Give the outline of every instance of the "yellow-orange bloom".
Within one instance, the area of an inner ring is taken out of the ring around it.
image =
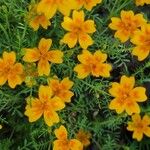
[[[148,58],[148,56],[150,52],[150,24],[147,24],[143,26],[142,25],[141,30],[136,31],[134,35],[131,40],[132,43],[136,45],[137,46],[133,48],[132,54],[138,57],[138,60],[141,61],[145,59],[147,56]]]
[[[64,16],[64,22],[62,23],[62,27],[66,30],[70,32],[66,33],[61,41],[62,42],[68,44],[69,47],[72,48],[76,45],[77,42],[79,42],[80,46],[84,49],[85,49],[89,46],[93,44],[93,40],[92,39],[88,34],[91,34],[95,32],[96,31],[94,21],[92,20],[88,20],[84,21],[84,13],[83,11],[79,11],[79,12],[74,10],[72,19],[66,16],[65,18]]]
[[[134,89],[135,82],[135,78],[133,77],[128,77],[124,75],[121,78],[120,84],[116,82],[113,82],[112,84],[112,88],[110,88],[109,93],[114,97],[116,97],[110,102],[109,107],[109,109],[116,110],[117,113],[119,114],[125,111],[126,111],[128,115],[132,115],[134,113],[140,113],[140,108],[137,102],[143,102],[147,100],[147,96],[145,94],[146,89],[143,87],[135,87]]]
[[[29,48],[25,49],[26,52],[24,57],[23,58],[24,61],[32,63],[33,62],[38,62],[38,72],[40,76],[44,75],[44,74],[48,76],[50,72],[50,66],[49,62],[54,63],[62,63],[63,59],[62,61],[63,53],[59,50],[51,50],[49,51],[50,46],[51,48],[52,41],[53,40],[49,39],[42,38],[39,43],[38,48]]]
[[[132,123],[131,121],[127,123],[129,124],[128,125],[127,130],[132,131],[133,131],[133,138],[139,140],[137,141],[141,141],[143,137],[143,133],[144,134],[149,137],[150,137],[150,117],[148,115],[144,115],[144,116],[142,119],[141,116],[138,114],[134,114],[132,117]]]
[[[86,147],[90,145],[90,141],[91,135],[89,132],[86,132],[82,130],[78,130],[80,131],[76,134],[77,141],[78,139],[83,145],[84,146]]]
[[[150,4],[150,0],[135,0],[137,6],[143,6],[145,4]]]
[[[70,91],[70,89],[73,85],[73,82],[69,80],[69,78],[67,77],[65,78],[61,81],[58,80],[60,79],[50,79],[49,81],[49,85],[51,88],[54,95],[58,97],[64,102],[69,102],[71,101],[71,97],[74,95],[73,92]]]
[[[54,145],[53,150],[83,150],[83,146],[82,146],[81,142],[76,139],[68,139],[67,136],[67,131],[66,129],[62,124],[59,128],[54,131],[57,138],[58,139],[54,141]]]
[[[92,54],[87,50],[83,50],[82,54],[78,55],[78,60],[82,63],[77,65],[76,65],[74,69],[78,74],[78,78],[81,78],[82,79],[86,77],[90,74],[92,74],[92,75],[97,77],[101,76],[104,77],[108,77],[110,76],[110,72],[112,68],[110,64],[104,63],[105,62],[107,58],[107,54],[102,53],[100,50],[97,51],[93,54]]]
[[[89,11],[91,11],[92,8],[98,4],[102,2],[102,0],[74,0],[76,1],[77,9],[81,9],[79,8],[83,7]]]
[[[57,11],[57,10],[63,14],[63,15],[68,16],[69,16],[71,9],[73,9],[75,7],[75,3],[74,0],[41,0],[38,5],[37,11],[40,13],[44,13],[46,17],[51,18],[54,16]]]
[[[0,85],[4,85],[8,79],[8,84],[11,88],[15,88],[17,86],[15,85],[20,85],[22,82],[23,81],[21,75],[22,77],[23,71],[23,67],[21,63],[15,63],[16,61],[16,53],[12,51],[13,52],[5,52],[7,51],[3,52],[3,56],[2,60],[0,57]]]
[[[58,123],[59,121],[59,117],[56,111],[58,111],[64,108],[65,107],[64,103],[59,99],[61,98],[56,97],[52,97],[52,91],[50,87],[49,86],[45,86],[41,85],[39,89],[39,98],[32,98],[30,102],[28,99],[25,113],[25,115],[29,117],[29,122],[34,122],[39,119],[42,115],[44,116],[44,120],[45,122],[48,126],[52,126],[54,123]]]
[[[45,29],[47,29],[51,24],[49,20],[49,18],[48,18],[42,13],[38,13],[37,10],[37,4],[33,4],[35,5],[30,5],[29,7],[29,11],[27,15],[27,21],[29,22],[30,28],[31,26],[34,30],[35,31],[39,29],[40,25]]]
[[[142,14],[136,14],[135,16],[133,11],[126,11],[122,10],[121,13],[121,19],[116,17],[112,17],[111,20],[112,21],[109,25],[109,27],[113,30],[118,30],[115,33],[115,38],[117,38],[121,40],[121,42],[126,42],[129,38],[133,36],[134,32],[138,30],[138,28],[145,24],[146,24],[147,21],[144,19]]]

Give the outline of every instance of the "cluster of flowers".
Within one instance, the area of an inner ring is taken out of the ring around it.
[[[51,25],[50,20],[55,14],[58,11],[64,15],[64,19],[61,25],[67,32],[62,39],[61,42],[67,44],[69,48],[73,48],[78,42],[83,51],[77,57],[80,63],[75,66],[74,70],[77,74],[77,78],[83,79],[90,75],[97,77],[110,77],[110,71],[112,70],[112,66],[106,62],[107,58],[107,54],[103,53],[99,50],[96,51],[92,54],[87,48],[94,43],[94,42],[90,35],[96,31],[94,20],[85,20],[84,10],[78,10],[83,7],[89,11],[95,6],[101,2],[101,0],[40,0],[39,3],[30,6],[28,15],[29,25],[36,31],[41,25],[45,30]],[[52,40],[48,39],[42,38],[37,47],[24,49],[25,55],[24,53],[23,61],[27,63],[23,67],[23,64],[16,62],[16,54],[14,51],[8,52],[3,52],[3,56],[0,60],[0,85],[4,85],[8,80],[8,84],[12,89],[19,85],[24,81],[28,84],[28,77],[42,76],[44,75],[49,76],[50,72],[51,64],[59,64],[63,62],[63,52],[60,50],[49,50],[52,44]],[[27,99],[27,105],[25,109],[25,115],[29,117],[29,122],[33,122],[38,120],[43,115],[45,123],[49,126],[52,126],[60,121],[57,111],[64,109],[67,103],[71,102],[71,99],[74,94],[71,90],[73,83],[68,77],[64,78],[61,82],[56,76],[47,80],[48,81],[47,85],[40,85],[38,94],[38,98],[31,97]],[[134,131],[133,138],[137,138],[137,140],[141,140],[144,132],[148,136],[150,136],[150,118],[146,115],[141,119],[139,114],[140,110],[139,106],[136,102],[142,102],[146,100],[145,89],[144,87],[138,87],[134,88],[135,81],[134,77],[127,77],[123,74],[120,84],[116,82],[112,84],[112,88],[109,91],[111,95],[115,97],[110,103],[109,108],[111,109],[115,109],[117,113],[121,113],[125,110],[129,116],[135,113],[132,117],[133,121],[128,123],[127,130]],[[116,30],[115,37],[119,38],[122,42],[126,42],[130,37],[132,43],[136,45],[132,53],[137,56],[139,60],[143,60],[148,56],[150,49],[150,26],[141,14],[134,15],[133,11],[121,11],[121,19],[114,17],[112,18],[112,22],[109,26],[111,29]],[[65,126],[61,126],[54,131],[57,138],[54,142],[54,150],[71,150],[82,150],[84,145],[85,146],[89,145],[89,141],[90,135],[80,131],[77,136],[77,139],[68,139]],[[71,13],[72,11],[72,17],[69,17]],[[37,73],[35,71],[37,66]]]

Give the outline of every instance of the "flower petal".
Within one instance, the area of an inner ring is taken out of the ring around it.
[[[118,97],[119,96],[120,88],[121,88],[119,83],[115,82],[114,83],[113,81],[112,86],[109,90],[109,93],[114,97]]]
[[[14,64],[16,60],[16,56],[15,52],[11,51],[12,52],[8,52],[4,51],[3,54],[3,58],[4,62],[11,64]]]
[[[46,75],[48,76],[50,72],[50,68],[51,66],[47,60],[45,60],[41,59],[38,63],[38,70],[39,76]]]
[[[93,20],[88,20],[86,21],[85,21],[83,25],[83,29],[85,33],[92,33],[96,31],[95,25]]]
[[[8,77],[8,84],[11,88],[15,88],[17,86],[15,85],[20,85],[22,82],[22,80],[20,76],[19,75],[9,74]]]
[[[140,132],[136,130],[133,132],[133,139],[138,139],[136,140],[141,141],[143,137],[143,132]]]
[[[82,146],[81,142],[76,139],[71,139],[69,143],[69,146],[71,150],[82,150],[83,148],[83,144]]]
[[[65,15],[63,23],[61,24],[64,29],[68,31],[72,31],[74,29],[72,28],[73,20],[72,19],[66,16]]]

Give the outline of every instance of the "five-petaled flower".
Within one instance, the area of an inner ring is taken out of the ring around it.
[[[71,97],[74,95],[73,92],[70,91],[70,89],[73,85],[73,82],[69,80],[69,78],[67,77],[65,78],[61,81],[58,80],[60,79],[51,79],[47,82],[49,82],[49,86],[50,86],[54,95],[58,97],[64,102],[65,102],[69,103],[71,101]]]
[[[146,24],[147,21],[144,19],[142,14],[136,14],[135,16],[133,11],[126,11],[122,10],[121,13],[121,19],[116,17],[112,17],[111,20],[112,21],[109,25],[109,27],[113,30],[118,30],[115,33],[115,38],[117,38],[121,40],[121,42],[125,42],[131,37],[135,34],[133,33],[138,30],[138,28],[145,24]]]
[[[89,46],[93,44],[93,41],[89,34],[91,34],[95,32],[96,31],[94,21],[92,20],[88,20],[84,21],[84,12],[82,11],[77,12],[79,11],[74,10],[73,13],[73,19],[70,18],[66,16],[64,18],[64,22],[62,23],[62,27],[66,30],[70,32],[68,33],[66,33],[61,41],[63,43],[69,44],[67,45],[71,48],[73,48],[76,44],[78,41],[80,45],[83,49],[85,49]]]
[[[8,84],[11,88],[15,88],[17,86],[15,85],[20,85],[23,81],[22,77],[23,71],[23,67],[21,63],[15,63],[16,61],[16,53],[14,51],[10,52],[8,52],[4,51],[3,54],[3,58],[0,58],[0,85],[4,85],[8,79]]]
[[[150,4],[150,0],[135,0],[137,6],[143,6],[145,4]]]
[[[150,52],[150,24],[147,24],[143,26],[142,25],[141,30],[136,31],[132,39],[131,40],[132,43],[136,45],[137,46],[133,48],[132,54],[138,57],[138,60],[141,61],[145,59],[147,56],[148,58],[148,56]]]
[[[120,84],[116,82],[114,82],[112,83],[112,87],[110,88],[109,93],[114,97],[115,97],[110,103],[109,105],[109,109],[116,110],[117,113],[119,114],[125,111],[126,111],[128,115],[132,115],[134,113],[140,113],[140,108],[137,102],[142,102],[147,100],[147,96],[145,95],[145,91],[146,91],[144,87],[135,87],[134,89],[135,82],[135,78],[133,77],[128,77],[124,75],[121,78]]]
[[[78,60],[82,63],[77,65],[76,65],[74,69],[74,71],[78,73],[78,78],[81,78],[82,79],[86,77],[90,74],[92,74],[92,75],[97,77],[101,76],[104,77],[108,77],[110,76],[110,72],[112,68],[113,67],[109,64],[103,62],[105,62],[107,58],[107,54],[102,53],[100,50],[97,51],[93,54],[92,54],[87,50],[83,50],[82,54],[78,55]]]
[[[25,50],[26,52],[24,57],[23,58],[24,61],[32,63],[33,62],[37,62],[38,60],[38,72],[40,76],[44,75],[44,74],[48,76],[50,72],[50,66],[49,62],[54,63],[62,63],[63,59],[62,61],[63,53],[59,50],[51,50],[49,51],[50,46],[51,48],[52,41],[53,40],[49,39],[42,38],[39,43],[38,48],[26,48]]]
[[[137,141],[141,141],[143,137],[143,133],[144,134],[149,137],[150,137],[150,117],[148,115],[144,115],[144,116],[142,119],[141,116],[139,114],[136,114],[132,115],[132,123],[131,121],[127,123],[129,124],[128,125],[127,130],[132,131],[133,131],[133,138],[139,140]]]
[[[42,13],[39,14],[37,11],[37,4],[33,4],[35,5],[30,5],[29,7],[29,11],[26,18],[28,19],[26,20],[30,23],[29,24],[34,30],[35,31],[39,29],[40,25],[45,29],[47,29],[51,24],[49,20],[49,18],[48,18]]]
[[[68,139],[67,136],[67,131],[66,129],[62,124],[59,128],[54,131],[55,134],[57,138],[58,139],[54,141],[54,145],[53,150],[83,150],[83,146],[80,141],[79,141],[76,139]]]
[[[41,85],[39,89],[39,98],[33,98],[29,101],[28,99],[25,114],[25,115],[29,117],[29,122],[33,122],[39,119],[42,115],[44,116],[44,120],[45,122],[48,126],[52,126],[54,123],[58,123],[59,121],[59,117],[56,111],[58,111],[64,108],[65,106],[63,102],[62,102],[60,98],[56,97],[57,96],[52,97],[52,91],[50,87],[49,86],[45,86]]]

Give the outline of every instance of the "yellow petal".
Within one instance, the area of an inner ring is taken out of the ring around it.
[[[48,52],[48,60],[53,63],[62,63],[63,61],[62,57],[63,59],[63,52],[62,52],[59,50],[52,50]]]
[[[74,71],[78,73],[78,76],[77,77],[81,79],[85,78],[86,77],[90,74],[91,70],[90,70],[89,66],[83,65],[84,64],[79,64],[75,66]]]
[[[141,141],[143,137],[143,132],[141,132],[137,130],[135,131],[134,131],[133,135],[133,139],[138,139],[136,140]]]
[[[135,114],[131,116],[133,117],[132,118],[133,122],[138,123],[136,122],[141,122],[141,116],[139,114]]]
[[[49,28],[47,27],[51,25],[51,24],[49,20],[45,15],[41,15],[40,18],[40,23],[43,28],[45,29]]]
[[[66,140],[67,138],[67,130],[66,129],[62,124],[59,128],[54,131],[55,135],[57,138],[58,139],[62,140]]]
[[[53,142],[54,148],[53,146],[53,150],[69,150],[68,145],[64,144],[66,141],[62,140],[56,140]]]
[[[102,62],[101,63],[106,61],[107,57],[107,54],[103,53],[99,50],[94,53],[94,58],[98,63]]]
[[[121,19],[116,17],[112,17],[111,20],[113,22],[109,24],[109,28],[111,28],[113,30],[118,30],[122,27],[120,26],[122,23]]]
[[[83,25],[83,29],[85,33],[94,33],[96,30],[95,25],[93,20],[88,20],[86,21],[85,21]]]
[[[8,77],[8,84],[11,88],[15,88],[17,86],[15,85],[20,85],[22,82],[22,80],[20,76],[18,75],[9,74]]]
[[[143,119],[142,120],[143,123],[146,127],[146,125],[150,125],[150,117],[148,115],[144,115]]]
[[[84,22],[84,12],[82,11],[78,11],[74,10],[73,13],[72,17],[73,15],[73,21],[75,21],[75,23],[80,23]]]
[[[3,58],[4,62],[8,62],[7,63],[9,62],[9,64],[14,64],[16,60],[16,56],[15,52],[11,51],[12,52],[8,52],[4,51],[3,54]]]
[[[144,134],[149,137],[150,137],[150,127],[145,127],[144,130]]]
[[[119,95],[120,90],[121,88],[119,83],[115,82],[114,83],[113,81],[112,86],[109,90],[109,93],[114,97],[118,97]]]
[[[130,131],[134,131],[135,130],[134,123],[132,122],[128,122],[127,130]]]
[[[65,16],[64,19],[63,23],[61,24],[64,29],[68,31],[72,31],[73,30],[72,23],[73,25],[73,20],[70,18]]]
[[[64,78],[61,82],[61,83],[63,87],[63,89],[68,90],[66,89],[70,89],[73,85],[74,84],[70,79],[69,81],[69,77]]]
[[[71,97],[74,95],[73,92],[72,92],[68,90],[65,90],[61,89],[64,91],[62,91],[55,96],[57,96],[64,102],[69,102],[67,103],[71,102]]]
[[[24,61],[27,62],[35,62],[39,60],[40,58],[40,54],[37,48],[29,49],[28,48],[24,50],[26,51],[26,52],[23,58]]]
[[[48,76],[50,72],[50,67],[51,67],[48,61],[46,60],[41,59],[38,63],[38,70],[39,76],[46,75]]]
[[[39,23],[35,17],[34,19],[29,22],[29,26],[33,28],[35,32],[36,31],[39,29]]]
[[[13,67],[12,69],[14,73],[19,74],[17,75],[23,74],[23,65],[20,63],[16,63]]]
[[[88,49],[86,48],[94,43],[92,39],[88,34],[82,33],[80,34],[79,35],[79,42],[80,46],[84,49]]]
[[[131,92],[131,97],[133,97],[133,99],[134,99],[138,102],[142,102],[147,100],[147,96],[145,95],[146,89],[143,87],[138,87],[134,88]]]
[[[102,0],[94,0],[90,1],[86,1],[84,2],[84,6],[88,11],[92,11],[90,10],[99,3],[101,3]]]
[[[122,10],[121,13],[121,18],[125,23],[127,19],[128,21],[129,19],[133,20],[134,16],[134,12],[132,11],[126,11]]]
[[[71,139],[69,143],[69,146],[71,150],[82,150],[83,148],[82,144],[81,143],[81,142],[76,139]]]
[[[0,74],[0,85],[4,85],[5,84],[7,80],[7,76],[2,74],[1,76]]]

